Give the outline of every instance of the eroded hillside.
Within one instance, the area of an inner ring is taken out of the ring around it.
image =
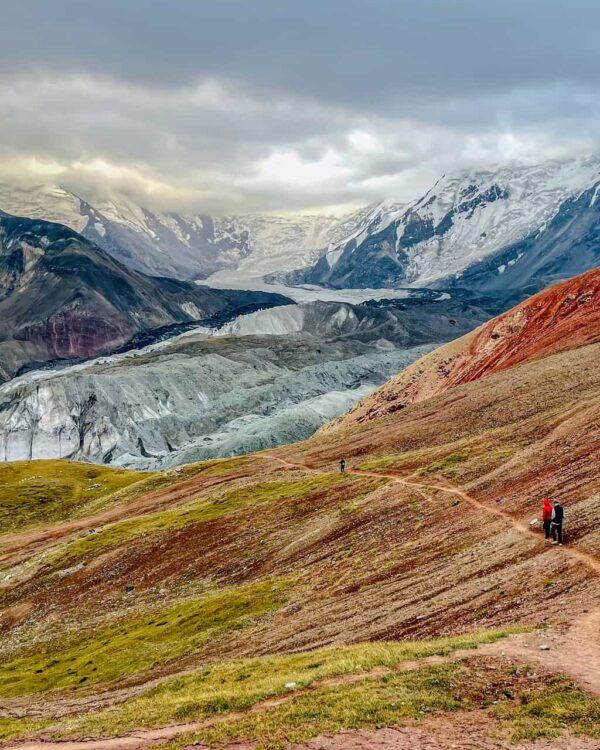
[[[539,293],[463,337],[436,350],[405,370],[360,404],[349,414],[331,425],[328,429],[345,429],[354,424],[393,413],[409,405],[435,396],[458,385],[470,382],[519,364],[600,341],[600,270],[596,269]]]

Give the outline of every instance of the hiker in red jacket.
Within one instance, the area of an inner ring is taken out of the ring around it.
[[[542,521],[546,539],[550,539],[551,531],[551,526],[553,509],[552,505],[546,497],[543,501],[542,516]]]

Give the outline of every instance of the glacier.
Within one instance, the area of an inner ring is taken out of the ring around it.
[[[375,300],[359,305],[335,302],[315,301],[247,314],[216,330],[198,329],[139,350],[102,358],[69,367],[28,373],[0,387],[0,460],[8,461],[35,458],[68,458],[144,469],[156,469],[208,458],[240,454],[306,438],[328,421],[343,413],[365,395],[438,344],[468,331],[489,317],[483,310],[450,300],[420,300]]]
[[[302,214],[294,215],[252,214],[213,216],[195,212],[181,213],[160,211],[143,206],[123,194],[115,194],[109,199],[98,200],[78,195],[56,184],[42,184],[28,187],[0,182],[0,210],[9,214],[55,222],[75,230],[130,267],[151,275],[161,275],[182,279],[203,279],[219,270],[228,269],[256,275],[288,271],[313,264],[330,245],[340,241],[364,222],[369,212],[368,208],[353,209],[343,216]]]

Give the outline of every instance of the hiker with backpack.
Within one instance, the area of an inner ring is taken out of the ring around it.
[[[563,540],[562,529],[564,517],[564,510],[559,501],[555,500],[553,506],[551,521],[552,544],[563,545]]]
[[[340,473],[344,474],[345,472],[346,466],[346,462],[344,458],[341,458],[339,462],[340,469]]]

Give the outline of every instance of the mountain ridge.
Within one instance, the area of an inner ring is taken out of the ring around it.
[[[322,215],[281,216],[266,214],[249,214],[214,216],[202,213],[150,210],[124,195],[100,200],[86,199],[58,185],[41,185],[23,188],[8,184],[0,184],[0,209],[10,214],[56,222],[72,228],[129,266],[148,274],[187,279],[203,279],[218,270],[250,267],[253,272],[287,271],[313,262],[330,243],[340,239],[362,221],[365,209],[359,209],[341,217]]]
[[[373,287],[432,286],[443,289],[458,287],[477,293],[494,293],[500,295],[521,290],[525,296],[552,282],[586,271],[600,262],[596,241],[600,219],[596,205],[596,196],[600,180],[600,158],[595,157],[549,162],[533,166],[501,167],[493,171],[467,170],[444,176],[427,192],[404,209],[389,209],[383,206],[374,212],[367,227],[328,251],[313,266],[284,276],[289,283],[312,283],[339,288],[353,286]],[[574,255],[569,248],[578,243],[579,254]],[[564,233],[570,229],[569,242]]]
[[[353,411],[323,429],[343,429],[356,422],[362,422],[389,414],[458,386],[515,366],[523,362],[600,342],[600,269],[595,269],[572,279],[558,284],[542,291],[462,337],[440,348],[405,370],[361,403]]]
[[[0,374],[4,380],[14,376],[22,367],[55,359],[87,358],[112,351],[124,345],[136,334],[176,323],[191,322],[241,308],[251,303],[278,304],[291,302],[282,296],[250,292],[218,291],[174,279],[151,277],[129,268],[76,232],[60,224],[11,216],[2,212],[0,216],[0,279],[2,286],[0,297]]]

